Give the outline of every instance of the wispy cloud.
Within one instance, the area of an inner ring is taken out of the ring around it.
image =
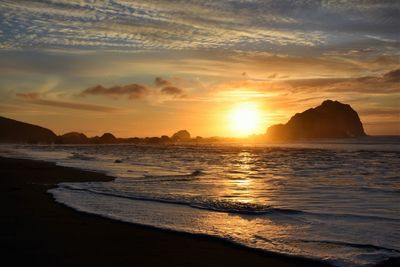
[[[351,39],[347,34],[350,30],[356,38],[362,37],[397,43],[395,24],[399,25],[399,3],[395,1],[383,1],[379,4],[375,1],[339,1],[330,0],[326,1],[263,1],[259,0],[243,1],[190,1],[160,0],[152,1],[140,0],[132,1],[116,0],[111,2],[95,1],[69,1],[61,0],[45,1],[11,1],[5,0],[0,3],[0,9],[2,16],[0,42],[1,47],[46,49],[51,48],[144,50],[154,50],[167,49],[171,50],[231,48],[254,51],[266,50],[278,46],[296,46],[305,47],[325,45],[337,37]]]
[[[397,70],[390,71],[384,74],[382,78],[386,81],[391,82],[400,82],[400,69],[395,69]]]
[[[400,93],[400,69],[396,69],[377,76],[370,76],[351,78],[306,79],[290,80],[283,82],[288,84],[292,88],[303,92],[308,91],[315,91],[313,90],[332,92],[351,92],[368,93],[381,94]]]
[[[115,108],[97,105],[70,102],[53,100],[42,99],[39,93],[31,92],[33,93],[16,93],[16,97],[21,100],[37,105],[49,106],[59,108],[65,108],[69,109],[89,111],[102,112],[110,113],[111,112],[115,112],[119,110]]]
[[[123,95],[128,96],[129,99],[137,99],[142,98],[148,94],[150,90],[146,86],[138,84],[127,84],[129,85],[119,86],[115,86],[107,88],[102,86],[103,85],[99,85],[83,90],[80,95],[82,96],[93,95],[119,96]]]

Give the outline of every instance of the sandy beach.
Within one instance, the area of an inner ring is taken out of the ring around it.
[[[214,238],[165,231],[142,226],[119,222],[88,214],[80,213],[55,202],[50,194],[45,191],[61,182],[108,181],[114,178],[102,174],[61,167],[45,162],[27,160],[0,158],[1,187],[1,228],[2,260],[3,264],[15,266],[124,266],[128,265],[139,266],[330,266],[324,263],[261,252],[233,245]]]

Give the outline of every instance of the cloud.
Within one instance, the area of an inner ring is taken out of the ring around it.
[[[185,93],[184,93],[183,89],[180,88],[174,85],[172,81],[164,79],[160,77],[156,77],[154,80],[154,85],[157,87],[161,87],[161,91],[160,89],[161,94],[176,97],[186,97]]]
[[[386,81],[391,82],[400,82],[400,69],[396,69],[396,70],[391,71],[384,74],[383,77]]]
[[[31,93],[16,93],[16,96],[21,99],[28,100],[35,100],[39,98],[39,93],[33,92],[29,92]]]
[[[54,107],[71,109],[80,110],[90,111],[103,112],[109,113],[118,111],[119,109],[104,106],[88,104],[68,102],[64,101],[48,100],[40,98],[40,94],[36,93],[32,92],[34,93],[16,93],[16,97],[21,100],[37,105],[49,106]]]
[[[161,93],[168,95],[177,96],[183,96],[184,94],[183,95],[183,90],[177,87],[173,86],[166,86],[161,89]]]
[[[172,83],[171,82],[160,77],[156,77],[154,81],[155,86],[157,87],[168,86],[172,85]]]
[[[214,1],[202,1],[188,0],[183,3],[179,0],[129,1],[122,0],[106,1],[67,1],[63,0],[41,1],[17,1],[5,0],[0,2],[1,22],[0,47],[16,49],[21,48],[48,49],[62,48],[95,50],[97,49],[133,51],[169,49],[170,50],[231,48],[255,51],[265,51],[277,46],[317,47],[332,43],[338,40],[348,44],[362,36],[369,39],[374,38],[383,42],[389,40],[394,44],[398,42],[399,8],[398,1],[338,1],[334,0],[318,1],[299,1],[295,0],[277,1],[263,1],[259,0],[235,1],[226,0]]]
[[[127,84],[129,85],[119,86],[115,86],[107,88],[102,86],[103,85],[99,85],[83,90],[80,95],[82,96],[93,95],[98,95],[117,96],[124,95],[128,96],[129,99],[138,99],[142,98],[148,94],[150,90],[149,89],[149,88],[143,85],[137,84]]]
[[[161,87],[161,91],[160,89],[161,94],[176,97],[185,97],[186,95],[184,93],[183,89],[180,88],[174,85],[172,81],[164,79],[160,77],[156,77],[154,81],[155,88],[156,87]]]
[[[277,78],[277,73],[274,73],[268,76],[269,79],[273,79]]]
[[[284,81],[283,83],[289,85],[293,89],[297,91],[316,91],[314,90],[330,92],[348,92],[371,93],[379,94],[400,93],[400,69],[396,69],[377,76],[367,76],[351,78],[328,78],[306,79],[297,79]]]
[[[0,9],[3,19],[0,26],[6,33],[2,45],[23,48],[29,47],[44,48],[85,48],[90,49],[97,48],[131,50],[149,50],[166,49],[179,50],[184,49],[217,48],[232,45],[239,45],[244,42],[248,43],[261,42],[280,44],[290,44],[313,45],[320,42],[321,33],[299,29],[295,31],[281,26],[291,25],[297,20],[286,16],[282,12],[274,14],[268,11],[268,7],[256,2],[237,6],[229,1],[222,1],[218,3],[201,3],[197,1],[186,1],[184,5],[177,1],[157,1],[150,3],[146,1],[137,1],[133,2],[116,0],[109,3],[96,2],[76,3],[60,0],[46,2],[24,1],[5,1],[0,4]],[[258,17],[258,20],[267,23],[268,28],[258,24],[254,17]],[[16,28],[15,25],[24,25]]]
[[[105,87],[101,85],[97,85],[86,89],[80,92],[79,96],[99,95],[106,96],[114,97],[121,96],[127,96],[131,100],[140,99],[144,98],[148,96],[153,96],[153,100],[154,100],[161,95],[177,97],[186,97],[184,90],[174,84],[172,81],[164,79],[160,77],[156,77],[154,80],[154,86],[152,87],[135,83],[119,86]]]
[[[364,116],[367,116],[372,115],[386,117],[395,117],[395,118],[400,116],[400,107],[398,108],[367,108],[361,109],[357,112],[360,114]]]

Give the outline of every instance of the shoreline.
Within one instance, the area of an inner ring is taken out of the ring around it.
[[[2,262],[14,265],[45,266],[101,266],[120,265],[159,266],[296,266],[333,266],[328,263],[316,260],[286,255],[250,248],[215,237],[178,232],[153,227],[114,220],[97,215],[80,212],[56,201],[47,190],[56,187],[58,183],[65,182],[111,181],[115,178],[102,173],[81,170],[68,167],[57,166],[56,164],[42,161],[0,157],[1,197],[0,206],[3,212],[1,216],[2,229],[0,235],[4,255]],[[392,259],[376,265],[382,267],[399,263],[399,259]]]

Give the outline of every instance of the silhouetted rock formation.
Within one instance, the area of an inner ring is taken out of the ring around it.
[[[145,138],[145,143],[150,144],[161,144],[162,142],[161,138],[159,137],[149,137]]]
[[[170,138],[168,136],[164,135],[161,136],[161,140],[163,143],[167,143],[170,142]]]
[[[309,109],[301,113],[298,113],[291,118],[288,123],[275,125],[268,128],[267,133],[268,138],[276,140],[282,140],[308,138],[337,138],[358,137],[366,135],[359,117],[356,111],[353,110],[350,105],[341,103],[337,101],[327,100],[317,107]]]
[[[191,136],[189,132],[186,130],[181,130],[177,132],[172,135],[171,139],[174,141],[186,141],[190,140]]]
[[[51,130],[38,126],[2,117],[0,117],[0,142],[5,143],[52,143],[56,141],[57,136]]]
[[[140,138],[136,137],[128,138],[116,138],[112,133],[104,133],[101,137],[97,136],[88,138],[85,134],[77,132],[71,132],[58,136],[54,134],[51,130],[38,126],[6,118],[0,116],[0,143],[45,143],[68,144],[114,144],[119,143],[142,144],[152,144],[150,145],[167,144],[173,142],[178,142],[183,141],[188,142],[192,141],[190,134],[187,130],[181,130],[174,134],[171,138],[165,135],[158,137],[150,137]],[[202,140],[199,136],[195,141],[201,141]],[[204,139],[205,141],[210,140],[212,139]]]
[[[89,138],[85,135],[81,133],[75,132],[69,132],[71,133],[67,133],[58,137],[57,142],[57,143],[64,144],[85,144],[89,142]]]
[[[113,134],[109,133],[105,133],[98,139],[99,143],[106,144],[116,143],[117,141],[117,139]]]

